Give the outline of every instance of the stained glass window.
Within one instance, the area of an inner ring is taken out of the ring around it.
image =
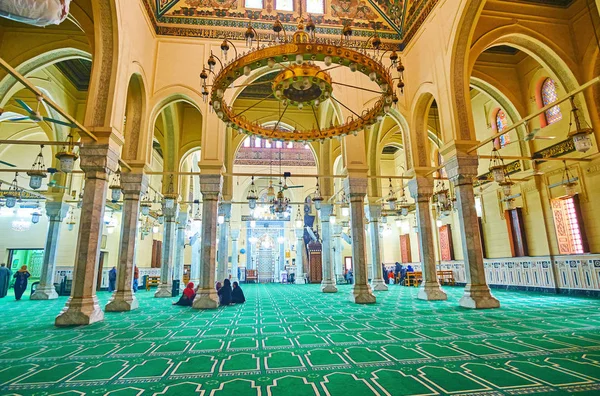
[[[246,137],[244,141],[243,146],[247,148],[251,146],[251,141],[250,137]]]
[[[275,0],[276,10],[281,11],[293,11],[293,0]]]
[[[256,148],[260,148],[261,146],[261,139],[257,137],[256,139],[255,137],[254,146]]]
[[[263,8],[263,4],[262,0],[245,0],[245,8],[252,8],[261,9]]]
[[[545,106],[554,102],[557,101],[558,97],[556,89],[556,84],[551,78],[547,78],[542,85],[541,92],[542,103],[544,107]],[[562,119],[562,114],[559,105],[557,105],[552,107],[545,112],[546,121],[548,125],[552,124]]]
[[[501,132],[507,127],[509,123],[505,112],[501,109],[496,113],[496,122],[497,132]],[[510,143],[510,139],[508,133],[507,134],[500,136],[499,139],[500,147],[503,147]]]
[[[306,0],[306,7],[307,13],[312,14],[323,14],[324,12],[324,0]]]

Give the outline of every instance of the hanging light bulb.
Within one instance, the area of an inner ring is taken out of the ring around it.
[[[42,215],[42,214],[39,210],[39,208],[32,213],[32,217],[31,222],[34,224],[38,224]]]
[[[268,187],[266,196],[267,198],[270,202],[274,200],[276,196],[272,182],[272,180],[269,180],[269,185]]]
[[[112,203],[114,203],[118,202],[121,197],[122,193],[122,189],[120,179],[120,171],[118,170],[113,176],[111,184],[109,188],[111,191],[111,199]]]
[[[226,62],[227,58],[227,55],[230,48],[227,39],[224,39],[220,46],[222,53],[222,55]]]
[[[579,110],[574,101],[574,96],[570,96],[570,101],[572,109],[571,112],[571,118],[569,124],[569,131],[568,136],[572,138],[575,147],[578,152],[586,153],[592,146],[592,141],[589,135],[594,132],[592,128],[588,125],[583,115],[579,115]],[[575,122],[575,127],[576,127],[574,131],[570,131],[571,126],[573,121]]]
[[[564,187],[566,196],[572,196],[576,195],[577,179],[571,174],[565,160],[564,162],[564,168],[562,178],[562,184]]]
[[[18,179],[18,173],[15,173],[15,176],[8,190],[4,195],[5,200],[5,204],[7,208],[11,208],[15,207],[17,200],[17,199],[20,195],[17,177]]]
[[[248,194],[246,198],[248,200],[249,208],[250,210],[254,210],[256,208],[257,202],[258,197],[256,191],[256,187],[254,181],[254,176],[252,176],[252,179],[250,187]]]
[[[389,209],[393,211],[396,209],[396,205],[397,199],[393,190],[392,180],[390,177],[389,182],[389,191],[388,196],[386,200],[388,202],[389,208]]]
[[[491,173],[495,182],[500,183],[504,182],[505,178],[505,168],[502,157],[500,155],[499,151],[494,147],[492,150],[492,158],[490,164],[489,170]]]
[[[319,179],[317,177],[317,181],[315,193],[312,199],[313,202],[316,210],[318,211],[321,209],[321,205],[323,200],[323,198],[321,195],[319,183]]]
[[[35,190],[40,188],[43,180],[47,175],[45,171],[46,169],[44,162],[44,159],[42,151],[45,146],[41,145],[40,153],[37,156],[35,161],[32,166],[31,170],[27,173],[30,178],[29,187]]]
[[[72,134],[69,134],[67,141],[67,145],[63,146],[62,150],[54,156],[59,160],[60,165],[59,166],[60,170],[64,173],[71,173],[73,170],[75,161],[78,159],[78,155],[74,151],[74,139]]]

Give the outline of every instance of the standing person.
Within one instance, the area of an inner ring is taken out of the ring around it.
[[[133,291],[136,292],[138,291],[139,285],[139,270],[137,266],[134,267],[133,286]]]
[[[111,270],[109,272],[109,282],[108,291],[110,292],[114,292],[116,288],[116,286],[117,272],[116,267],[113,266]]]
[[[231,283],[229,279],[225,279],[223,282],[223,286],[218,290],[219,299],[222,306],[231,304],[232,292]]]
[[[383,278],[385,283],[387,284],[388,282],[388,271],[385,266],[384,263],[381,264],[382,268]]]
[[[196,294],[194,290],[194,284],[191,282],[189,282],[184,290],[182,295],[178,301],[173,303],[173,305],[190,306],[192,306]]]
[[[15,297],[18,302],[21,298],[26,289],[27,289],[28,279],[31,275],[28,271],[26,265],[23,265],[19,271],[12,276],[16,279],[14,285]]]
[[[0,298],[2,298],[6,296],[8,291],[11,274],[11,271],[7,268],[5,263],[1,263],[3,264],[0,264]]]
[[[244,294],[240,286],[239,286],[238,282],[233,282],[233,289],[231,295],[231,299],[232,303],[236,303],[236,304],[240,303],[244,303],[246,301],[245,298]]]

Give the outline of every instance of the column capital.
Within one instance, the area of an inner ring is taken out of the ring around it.
[[[231,212],[232,206],[231,202],[221,202],[221,212],[225,218],[225,221],[230,221],[231,217]]]
[[[477,156],[458,153],[458,154],[448,159],[445,166],[449,179],[456,185],[461,185],[472,184],[474,179],[478,174],[478,169],[479,161]]]
[[[351,200],[363,200],[367,193],[368,181],[368,177],[361,177],[350,175],[344,179],[344,190],[347,196],[349,196]]]
[[[223,182],[223,178],[221,174],[202,174],[199,176],[200,186],[200,190],[202,194],[204,199],[217,200],[221,191]]]
[[[433,194],[434,185],[432,177],[416,176],[415,178],[408,181],[408,186],[411,197],[417,201],[421,202],[425,201],[429,201]]]
[[[177,203],[176,202],[172,208],[167,208],[166,204],[167,203],[163,202],[162,207],[163,214],[166,222],[175,222],[177,218],[179,211],[179,204]]]
[[[329,222],[329,217],[333,212],[333,204],[325,203],[326,204],[321,204],[320,214],[320,218],[321,222]]]
[[[239,238],[241,230],[238,228],[231,228],[230,231],[231,238],[232,240],[236,240]]]
[[[368,204],[367,218],[369,222],[378,222],[382,212],[382,208],[380,204],[370,204],[369,206]]]
[[[109,134],[106,136],[101,136],[98,142],[81,145],[79,153],[80,155],[80,168],[84,171],[87,178],[107,179],[110,172],[114,172],[118,169],[120,154],[120,148],[122,141],[116,134]]]
[[[137,197],[138,199],[142,192],[147,191],[149,184],[149,176],[145,174],[141,171],[135,169],[131,172],[121,172],[121,185],[125,199],[129,199]]]
[[[46,214],[50,221],[61,221],[67,216],[68,212],[71,207],[70,205],[62,201],[55,201],[53,202],[46,202],[45,205]]]

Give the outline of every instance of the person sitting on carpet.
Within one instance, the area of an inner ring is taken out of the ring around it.
[[[237,281],[233,283],[233,287],[231,295],[231,302],[237,304],[246,302],[245,297],[243,291],[239,285]]]
[[[394,284],[395,282],[394,272],[390,270],[388,273],[388,284]]]
[[[232,301],[231,302],[232,296],[232,292],[231,283],[229,279],[225,279],[223,283],[223,286],[218,290],[217,294],[219,295],[220,305],[224,306],[225,305],[230,305]]]
[[[194,285],[191,281],[184,290],[182,295],[178,301],[172,304],[175,305],[188,306],[192,306],[195,296]]]
[[[20,270],[14,274],[15,281],[14,286],[15,297],[17,301],[21,300],[22,295],[26,291],[27,287],[28,279],[31,275],[28,271],[26,265],[23,265]]]

